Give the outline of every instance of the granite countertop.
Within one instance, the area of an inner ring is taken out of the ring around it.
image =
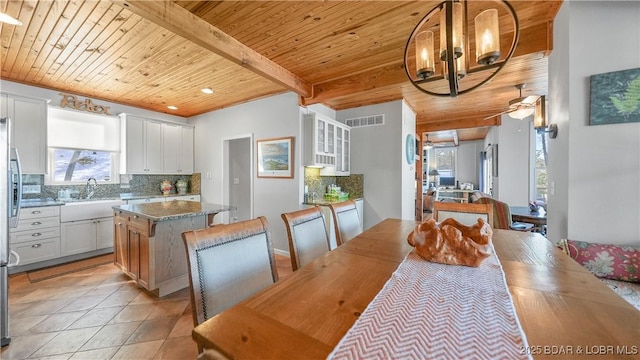
[[[52,198],[44,198],[22,199],[21,204],[21,208],[41,207],[50,206],[61,206],[67,203],[98,201],[111,200],[130,200],[152,198],[168,198],[186,196],[201,195],[197,193],[189,193],[181,194],[173,193],[168,195],[158,194],[148,195],[150,194],[143,194],[123,193],[116,197],[105,197],[85,199],[71,198],[73,199],[60,199],[56,200]]]
[[[22,199],[21,202],[21,208],[43,207],[48,206],[59,206],[64,205],[64,202],[54,200],[50,198],[46,198],[48,199]]]
[[[347,200],[332,200],[320,199],[315,199],[317,200],[306,201],[302,203],[305,205],[311,205],[328,206],[329,204],[342,202]],[[362,198],[349,198],[348,200],[362,200]]]
[[[114,206],[113,209],[135,214],[153,221],[163,221],[210,214],[215,214],[219,212],[237,210],[236,206],[225,205],[178,200],[178,201],[148,203],[139,204]]]

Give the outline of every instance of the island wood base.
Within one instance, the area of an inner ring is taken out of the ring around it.
[[[116,254],[115,263],[122,271],[136,281],[142,287],[160,297],[164,296],[189,286],[187,257],[185,247],[181,235],[185,231],[201,229],[207,226],[207,215],[200,215],[160,221],[156,221],[121,211],[115,211],[114,216],[114,250]]]

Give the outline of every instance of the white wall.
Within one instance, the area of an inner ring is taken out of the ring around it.
[[[591,75],[640,67],[640,2],[610,1],[565,1],[561,8],[554,25],[554,51],[550,57],[549,68],[549,113],[550,121],[559,125],[558,137],[549,142],[549,175],[552,186],[549,204],[549,237],[553,242],[565,237],[591,242],[634,245],[640,247],[640,123],[635,123],[589,126],[589,79]]]
[[[479,183],[480,152],[484,150],[484,143],[481,139],[476,141],[460,141],[457,150],[456,179],[460,184],[465,183],[470,183],[474,184],[474,189],[478,189]]]
[[[521,120],[512,118],[507,115],[502,115],[502,124],[497,128],[498,134],[498,184],[499,192],[496,198],[513,206],[527,206],[529,202],[530,187],[530,164],[530,149],[532,126],[532,117]]]
[[[338,111],[336,115],[338,120],[342,122],[348,118],[385,114],[385,125],[353,128],[351,132],[351,173],[364,174],[364,229],[368,228],[387,218],[401,218],[403,203],[402,197],[403,179],[402,173],[404,168],[405,159],[403,129],[403,101],[392,102]]]
[[[294,136],[295,145],[294,162],[300,165],[301,119],[297,96],[292,92],[242,104],[190,118],[189,123],[195,124],[195,170],[202,173],[201,193],[203,202],[216,203],[223,203],[224,193],[223,181],[226,175],[223,171],[223,140],[244,137],[252,134],[255,140],[290,136]],[[293,179],[257,178],[255,168],[253,173],[254,185],[253,209],[254,217],[265,216],[269,223],[275,249],[288,253],[288,240],[281,214],[299,209],[301,205],[301,185],[304,174],[302,166],[295,166]],[[211,177],[206,176],[210,173]]]
[[[0,80],[0,91],[23,96],[50,100],[49,106],[60,108],[60,102],[62,98],[60,95],[60,91],[31,86],[4,80]],[[109,111],[111,115],[116,116],[121,113],[133,114],[154,119],[184,123],[188,122],[185,118],[176,116],[124,105],[87,97],[72,93],[68,93],[77,96],[78,100],[91,99],[94,104],[98,105],[109,106]],[[91,113],[76,110],[65,106],[64,110],[75,111],[82,113],[90,114]]]

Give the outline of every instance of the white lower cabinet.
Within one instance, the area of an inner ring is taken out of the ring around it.
[[[60,256],[60,206],[52,206],[48,207],[43,207],[21,208],[17,227],[10,229],[9,239],[10,249],[16,252],[20,257],[20,261],[18,265],[24,265],[56,258]]]
[[[110,247],[113,246],[113,217],[85,220],[61,223],[61,255],[64,256],[82,253]]]

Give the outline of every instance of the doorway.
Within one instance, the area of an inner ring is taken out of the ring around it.
[[[228,223],[252,219],[253,215],[253,159],[251,155],[253,152],[253,135],[224,140],[224,167],[226,176],[223,176],[223,203],[238,207],[235,211],[221,213],[223,222]]]

